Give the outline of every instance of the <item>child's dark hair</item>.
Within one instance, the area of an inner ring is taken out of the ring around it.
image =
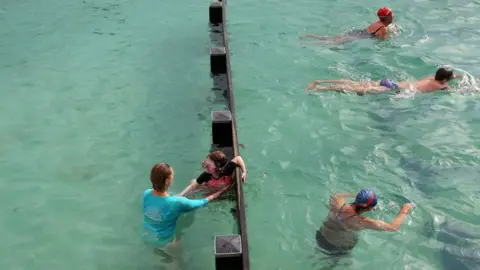
[[[173,169],[168,164],[164,163],[158,163],[153,166],[151,170],[150,178],[152,185],[153,189],[157,191],[162,192],[166,191],[167,187],[167,180],[171,177],[173,173]]]
[[[221,170],[227,163],[227,159],[224,153],[220,151],[215,151],[208,154],[210,155],[206,156],[215,163],[214,164],[217,169],[217,170]]]

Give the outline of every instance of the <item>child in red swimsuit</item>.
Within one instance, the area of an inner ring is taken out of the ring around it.
[[[202,161],[202,168],[205,171],[197,177],[197,179],[192,180],[190,185],[178,195],[184,196],[203,188],[211,192],[214,192],[220,190],[226,186],[230,186],[232,183],[232,176],[238,166],[242,169],[242,182],[245,182],[247,171],[243,160],[240,155],[227,162],[227,159],[224,153],[220,151],[216,151],[210,153],[204,161]]]

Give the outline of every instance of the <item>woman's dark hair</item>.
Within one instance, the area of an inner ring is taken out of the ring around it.
[[[173,174],[173,169],[168,164],[164,163],[158,163],[153,166],[151,170],[150,178],[152,185],[153,189],[157,191],[162,192],[166,191],[167,185],[166,187],[167,181]]]

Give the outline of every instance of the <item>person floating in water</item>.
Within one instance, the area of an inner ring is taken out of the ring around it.
[[[174,172],[170,165],[163,163],[158,163],[153,166],[151,170],[150,177],[152,188],[146,190],[143,195],[143,211],[144,215],[143,226],[143,239],[146,244],[152,247],[159,249],[167,248],[179,240],[176,237],[176,224],[177,220],[181,215],[204,206],[210,201],[218,197],[229,188],[226,187],[207,197],[199,200],[191,200],[184,197],[176,196],[170,196],[168,193],[168,187],[172,184],[174,176]]]
[[[365,38],[388,39],[391,37],[388,34],[388,26],[392,23],[394,18],[393,11],[386,7],[384,7],[379,9],[377,13],[378,19],[377,21],[370,24],[367,28],[363,29],[359,29],[348,32],[345,34],[332,37],[312,35],[311,34],[301,37],[301,39],[312,38],[317,39],[323,41],[328,41],[334,43],[339,44],[360,39]]]
[[[198,179],[193,179],[190,184],[180,194],[180,196],[185,196],[200,189],[206,189],[207,191],[214,192],[226,186],[231,186],[232,182],[232,176],[236,168],[240,167],[242,171],[241,180],[245,183],[247,172],[247,170],[244,162],[241,156],[234,157],[229,163],[224,153],[220,151],[214,151],[207,155],[207,158],[202,163],[202,167],[205,171],[196,178]]]
[[[435,76],[428,76],[412,83],[413,82],[405,81],[396,82],[390,79],[385,79],[378,81],[356,82],[348,79],[326,80],[316,80],[307,85],[307,92],[324,91],[353,92],[360,94],[371,93],[379,93],[391,90],[400,89],[407,89],[411,88],[420,92],[432,92],[440,90],[446,90],[450,88],[447,84],[451,80],[464,77],[464,74],[453,74],[452,70],[445,68],[439,68],[436,72]],[[331,84],[329,85],[320,85],[322,84]]]
[[[316,233],[316,238],[318,246],[323,249],[323,251],[329,255],[345,255],[349,253],[357,243],[357,232],[366,229],[385,231],[398,231],[407,214],[414,207],[413,203],[404,204],[397,216],[390,224],[383,221],[369,218],[361,215],[364,213],[372,210],[377,205],[377,198],[374,192],[369,189],[362,189],[357,195],[346,193],[335,194],[331,197],[328,215],[322,226]],[[345,203],[345,197],[355,197],[354,203]]]

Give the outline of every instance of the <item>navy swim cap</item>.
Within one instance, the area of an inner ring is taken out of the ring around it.
[[[363,208],[371,208],[375,207],[377,203],[377,199],[375,194],[372,190],[368,189],[362,189],[356,196],[355,200],[355,204]]]

